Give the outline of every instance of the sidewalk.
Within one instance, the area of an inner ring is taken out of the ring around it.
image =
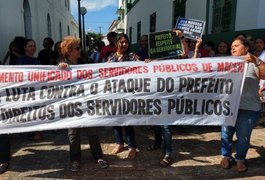
[[[247,156],[249,169],[246,173],[238,174],[234,166],[231,170],[224,170],[219,167],[220,155],[220,127],[193,126],[189,126],[187,132],[182,132],[178,126],[173,127],[173,155],[175,162],[171,167],[161,168],[158,163],[163,155],[161,149],[152,152],[146,151],[147,146],[153,142],[153,131],[145,131],[143,126],[135,127],[137,144],[140,151],[135,160],[127,160],[126,158],[128,151],[125,151],[117,155],[112,155],[111,151],[115,145],[111,127],[101,128],[100,131],[102,145],[105,155],[105,159],[109,161],[110,165],[109,169],[102,169],[98,168],[93,160],[85,133],[82,134],[82,155],[81,170],[76,173],[72,173],[69,169],[68,139],[66,130],[44,132],[45,139],[41,141],[28,141],[26,134],[15,134],[11,135],[11,140],[12,158],[9,170],[0,176],[0,180],[33,180],[43,179],[48,180],[77,179],[92,180],[97,179],[110,180],[114,179],[117,180],[132,179],[153,180],[164,179],[162,180],[184,179],[265,179],[265,150],[264,146],[265,140],[265,131],[264,127],[256,127],[252,134],[251,147]]]

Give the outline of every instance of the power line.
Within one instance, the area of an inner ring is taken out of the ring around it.
[[[98,21],[85,21],[88,23],[110,23],[112,22],[108,22]]]

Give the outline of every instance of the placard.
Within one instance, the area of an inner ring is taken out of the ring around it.
[[[182,31],[185,38],[197,40],[199,38],[201,38],[204,31],[205,25],[205,21],[198,20],[194,19],[190,19],[179,17],[177,20],[175,28],[180,30]]]
[[[172,32],[172,30],[167,30],[169,31],[164,31],[152,33],[149,34],[149,57],[152,59],[160,59],[177,56],[178,55],[182,53],[182,47],[180,42],[179,37],[176,36],[175,32]]]

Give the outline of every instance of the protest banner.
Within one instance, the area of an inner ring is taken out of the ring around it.
[[[108,63],[70,66],[69,69],[61,70],[51,66],[0,66],[0,134],[48,130],[81,127],[104,126],[149,125],[162,125],[166,124],[177,125],[234,125],[236,118],[245,75],[245,64],[242,59],[230,57],[224,58],[212,58],[158,61],[149,63],[139,62]]]
[[[182,47],[180,42],[179,37],[176,36],[175,32],[172,32],[172,30],[170,31],[164,31],[152,33],[149,34],[149,55],[150,59],[159,59],[177,56],[178,55],[182,53]]]
[[[190,19],[179,17],[177,20],[175,28],[180,30],[182,31],[185,38],[196,40],[199,38],[201,38],[204,31],[205,25],[205,21],[198,20],[192,19]]]

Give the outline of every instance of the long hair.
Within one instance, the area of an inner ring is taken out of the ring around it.
[[[131,51],[130,46],[130,42],[128,36],[124,33],[119,33],[118,35],[117,33],[115,40],[115,44],[116,44],[123,38],[125,38],[128,42],[128,50],[127,48],[126,52],[128,55]]]

